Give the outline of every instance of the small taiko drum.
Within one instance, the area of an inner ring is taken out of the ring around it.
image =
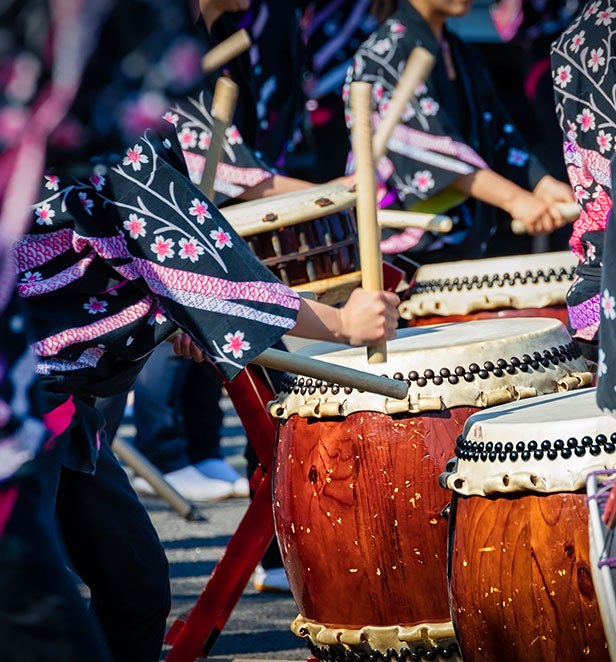
[[[526,402],[504,405],[471,416],[457,444],[456,458],[441,479],[455,493],[450,520],[450,592],[452,615],[464,662],[579,662],[583,660],[610,661],[591,572],[585,482],[590,471],[616,467],[616,420],[597,409],[595,388],[577,392],[549,395]]]
[[[613,508],[616,497],[616,468],[609,471],[595,471],[590,473],[587,480],[587,488],[589,515],[589,529],[590,555],[592,575],[604,629],[608,643],[611,662],[616,662],[616,543],[614,536]],[[608,523],[610,528],[606,526],[605,515],[607,510],[611,510]]]
[[[425,265],[419,268],[409,291],[409,296],[400,306],[401,317],[409,321],[409,325],[418,326],[482,319],[518,317],[554,317],[566,324],[567,316],[565,298],[573,279],[578,260],[571,251],[513,256]]]
[[[327,342],[307,347],[301,352],[322,360],[406,381],[409,394],[400,401],[300,376],[286,375],[276,400],[270,406],[270,412],[280,419],[274,477],[275,518],[278,537],[292,592],[301,613],[293,624],[294,633],[306,638],[314,655],[321,659],[359,661],[369,656],[400,660],[459,659],[448,604],[446,569],[448,523],[443,513],[451,496],[439,486],[438,476],[453,453],[456,439],[469,415],[480,408],[590,383],[579,349],[560,322],[547,319],[491,320],[402,330],[388,345],[387,363],[368,364],[365,348],[344,348]]]
[[[283,283],[302,291],[314,291],[324,303],[337,303],[346,300],[351,290],[361,283],[356,222],[354,212],[356,193],[345,186],[338,184],[326,184],[317,187],[231,206],[222,210],[225,217],[260,259]]]

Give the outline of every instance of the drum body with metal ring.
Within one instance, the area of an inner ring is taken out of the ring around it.
[[[542,396],[528,402],[505,405],[471,416],[456,446],[456,458],[442,477],[443,483],[455,492],[451,515],[450,566],[450,594],[453,619],[465,662],[501,661],[506,662],[578,662],[585,659],[610,661],[591,574],[585,482],[590,471],[616,467],[616,420],[597,409],[595,388],[576,392]]]
[[[388,361],[380,364],[368,364],[365,349],[323,343],[305,348],[306,353],[318,359],[393,377],[408,384],[408,397],[395,400],[299,376],[285,375],[279,397],[269,406],[272,414],[280,419],[274,479],[275,517],[278,537],[291,589],[301,613],[292,628],[306,639],[314,655],[322,659],[362,660],[364,655],[397,656],[397,660],[459,659],[449,612],[446,580],[447,524],[445,512],[451,496],[439,486],[437,477],[453,450],[466,418],[480,408],[561,389],[571,389],[591,382],[576,344],[557,320],[530,319],[513,321],[493,320],[399,331],[398,337],[388,344]]]
[[[338,184],[328,184],[283,195],[238,204],[221,210],[227,219],[261,261],[284,283],[297,289],[314,291],[325,303],[337,303],[346,299],[351,290],[361,282],[356,221],[354,211],[356,195],[346,187]]]
[[[569,251],[551,253],[513,256],[425,265],[418,269],[407,299],[400,306],[401,315],[412,326],[422,326],[450,322],[458,322],[483,319],[519,317],[552,317],[567,322],[566,294],[573,281],[577,258]]]

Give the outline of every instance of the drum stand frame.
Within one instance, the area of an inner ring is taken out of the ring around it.
[[[255,493],[248,508],[193,608],[187,617],[178,617],[166,634],[165,641],[171,648],[166,658],[167,662],[194,662],[197,658],[208,656],[257,565],[275,536],[272,496],[272,481],[271,470],[273,465],[276,430],[276,423],[267,410],[265,405],[276,396],[258,369],[248,367],[232,382],[223,382],[244,426],[247,438],[258,458],[259,466],[251,478],[250,486]]]

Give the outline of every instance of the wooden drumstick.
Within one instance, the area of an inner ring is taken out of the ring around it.
[[[277,370],[307,376],[377,394],[397,399],[406,398],[408,391],[407,383],[400,381],[378,376],[369,373],[284,351],[269,348],[253,359],[250,363]],[[182,334],[182,330],[178,329],[166,341],[172,343],[175,337]]]
[[[382,227],[386,227],[392,229],[418,228],[423,230],[444,233],[450,232],[453,226],[453,222],[451,218],[444,215],[405,211],[380,209],[377,213],[379,223]]]
[[[580,209],[577,203],[557,203],[553,205],[563,216],[563,217],[568,224],[575,222],[579,217],[580,213]],[[513,219],[511,222],[511,229],[514,234],[519,235],[526,234],[526,229],[523,222],[518,219]]]
[[[242,29],[232,35],[210,50],[201,60],[202,68],[203,72],[208,74],[216,70],[247,50],[252,44],[250,36],[246,30]]]
[[[385,154],[388,142],[394,129],[399,122],[406,106],[415,96],[417,85],[428,78],[435,64],[435,58],[429,51],[422,47],[416,46],[411,53],[389,103],[388,110],[373,136],[373,146],[374,158],[376,162]]]
[[[377,376],[373,374],[304,356],[270,348],[266,350],[252,361],[252,363],[269,368],[301,375],[339,384],[341,386],[348,386],[380,395],[397,399],[402,399],[406,397],[408,392],[408,387],[405,382]]]
[[[214,186],[217,167],[223,153],[223,143],[227,130],[231,124],[235,110],[238,94],[238,86],[232,81],[225,77],[220,77],[216,84],[212,105],[213,126],[210,144],[207,154],[205,166],[199,188],[209,200],[214,200]]]
[[[357,186],[357,210],[359,249],[362,274],[362,288],[367,291],[378,291],[383,289],[382,260],[380,248],[381,235],[377,217],[376,186],[372,145],[371,116],[371,102],[372,86],[366,82],[352,82],[350,90],[350,101],[352,116],[352,145],[354,156]],[[386,362],[387,357],[386,342],[368,349],[368,363]]]

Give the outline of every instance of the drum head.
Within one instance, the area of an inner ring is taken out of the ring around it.
[[[379,411],[389,414],[440,410],[458,406],[490,406],[540,394],[572,389],[591,380],[579,348],[559,321],[546,318],[522,318],[513,320],[489,320],[404,329],[387,345],[388,357],[386,363],[368,364],[366,348],[342,346],[332,343],[320,343],[303,348],[300,353],[328,362],[404,381],[408,384],[408,397],[404,400],[394,400],[302,377],[288,376],[284,379],[281,392],[271,409],[273,414],[283,418],[294,413],[309,416],[344,415],[353,411]]]
[[[409,298],[400,307],[402,318],[409,319],[415,317],[461,315],[501,308],[523,309],[528,308],[540,308],[564,304],[566,294],[572,282],[575,268],[579,261],[570,250],[552,253],[512,256],[427,265],[420,267],[416,274]]]
[[[468,419],[463,437],[458,440],[456,466],[441,477],[448,487],[463,495],[484,495],[500,492],[533,491],[541,493],[575,491],[584,487],[588,475],[591,471],[616,468],[616,418],[602,412],[596,404],[596,389],[590,388],[582,391],[547,395],[527,401],[500,406],[475,414]]]

